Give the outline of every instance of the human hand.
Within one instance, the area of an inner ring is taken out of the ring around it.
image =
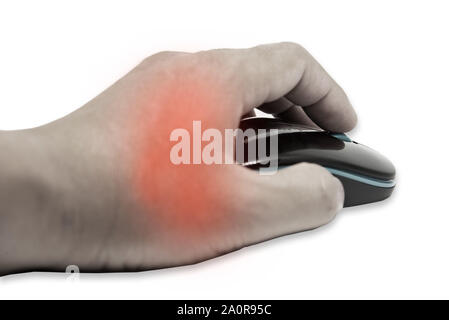
[[[356,123],[356,116],[344,92],[303,47],[292,43],[281,43],[240,50],[222,49],[194,53],[162,52],[147,58],[129,73],[87,104],[68,116],[38,128],[0,133],[0,273],[38,270],[64,271],[67,265],[78,265],[81,271],[134,271],[189,264],[208,259],[259,242],[283,235],[315,228],[331,221],[343,204],[344,194],[340,182],[319,165],[302,163],[282,170],[273,175],[264,176],[235,164],[229,165],[207,164],[177,165],[170,162],[170,133],[177,128],[191,129],[193,120],[201,120],[204,128],[237,128],[242,116],[251,112],[256,107],[290,121],[316,125],[332,131],[343,132],[352,129]]]

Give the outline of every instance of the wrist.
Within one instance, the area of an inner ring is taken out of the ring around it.
[[[42,137],[34,133],[35,129],[5,132],[0,132],[0,273],[6,273],[44,268],[49,264],[56,264],[55,252],[50,239],[55,238],[54,230],[49,223],[57,210],[54,200],[56,188],[53,169],[51,165],[51,155]]]

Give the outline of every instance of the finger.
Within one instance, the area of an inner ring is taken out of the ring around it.
[[[324,168],[314,164],[302,163],[278,171],[275,175],[267,176],[258,174],[241,167],[247,172],[241,175],[245,181],[243,183],[243,190],[252,190],[246,193],[246,198],[243,202],[239,216],[242,221],[241,225],[247,238],[245,240],[247,244],[255,243],[283,235],[307,230],[319,227],[331,221],[343,206],[344,194],[343,188],[339,180],[334,177]]]
[[[352,129],[356,123],[356,115],[344,92],[309,53],[299,45],[292,43],[279,43],[277,44],[263,45],[248,49],[240,49],[214,50],[202,54],[213,55],[223,66],[223,72],[235,86],[236,96],[240,104],[241,114],[245,114],[255,107],[278,99],[285,95],[295,104],[309,108],[308,113],[314,122],[326,129],[334,131],[346,131]]]
[[[345,132],[353,129],[357,121],[357,117],[345,93],[338,84],[336,84],[330,77],[329,80],[309,80],[316,85],[306,88],[302,79],[298,86],[293,89],[287,96],[288,99],[302,106],[305,113],[319,126],[326,129],[337,132]],[[330,80],[332,84],[325,84]],[[308,73],[313,73],[313,71],[305,71]],[[304,80],[307,75],[304,75]]]
[[[281,113],[276,115],[276,117],[285,121],[305,125],[316,128],[320,127],[313,121],[311,119],[305,112],[301,107],[295,105]]]
[[[256,114],[254,110],[251,110],[251,111],[242,116],[242,120],[243,119],[256,116]]]
[[[314,127],[318,127],[309,117],[304,111],[301,107],[297,106],[283,96],[277,100],[263,104],[258,109],[266,113],[270,113],[274,115],[278,118],[288,122],[291,122],[310,126]]]
[[[282,113],[294,106],[294,103],[283,97],[282,97],[278,99],[270,102],[265,103],[258,107],[258,109],[266,113],[269,113],[275,115]]]

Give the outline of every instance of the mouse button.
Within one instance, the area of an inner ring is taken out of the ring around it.
[[[326,131],[318,127],[315,127],[303,124],[295,123],[290,123],[278,120],[275,126],[273,126],[273,129],[283,130],[293,132],[324,132]]]
[[[293,150],[313,149],[322,150],[339,150],[344,148],[345,143],[342,141],[336,139],[323,132],[294,132],[296,133],[284,134],[279,134],[278,138],[279,152],[287,152]]]
[[[325,163],[327,158],[332,157],[333,152],[344,149],[345,143],[324,133],[292,133],[294,134],[278,135],[278,157],[280,162],[286,165],[304,161],[319,163],[324,159]]]
[[[252,117],[254,118],[248,118],[241,121],[239,126],[241,130],[253,129],[257,131],[257,129],[273,129],[277,128],[282,125],[277,119],[271,118]]]
[[[249,129],[253,129],[257,131],[259,129],[264,129],[268,130],[275,129],[281,133],[304,132],[321,132],[325,130],[317,128],[311,126],[293,123],[286,122],[276,118],[252,117],[254,118],[249,118],[243,119],[240,123],[240,129],[244,130]]]
[[[336,152],[329,152],[328,157],[333,161],[336,166],[340,166],[341,169],[350,171],[375,178],[389,180],[395,178],[395,167],[388,159],[378,152],[362,144],[345,143],[345,147],[341,150]]]

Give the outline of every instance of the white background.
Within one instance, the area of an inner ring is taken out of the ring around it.
[[[267,42],[294,41],[304,45],[346,90],[358,112],[360,125],[349,136],[376,149],[392,160],[398,171],[398,186],[392,198],[382,203],[342,210],[333,223],[317,230],[285,237],[244,249],[198,265],[134,274],[92,275],[82,274],[78,280],[67,280],[67,275],[36,273],[0,278],[0,298],[342,298],[449,298],[449,267],[448,152],[448,140],[449,10],[447,1],[287,1],[164,1],[154,1],[12,1],[0,3],[0,129],[16,129],[40,125],[71,112],[95,96],[147,56],[161,50],[191,51],[219,47],[245,47]]]

